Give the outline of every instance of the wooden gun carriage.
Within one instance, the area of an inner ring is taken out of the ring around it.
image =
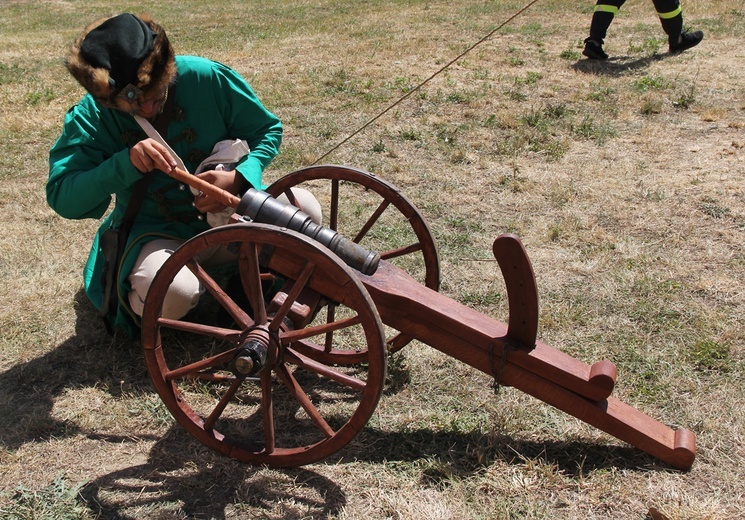
[[[695,435],[687,430],[668,427],[611,396],[618,373],[610,360],[588,365],[537,340],[538,298],[533,270],[520,240],[511,234],[496,238],[492,248],[505,280],[510,316],[505,325],[438,293],[440,276],[438,254],[428,227],[418,210],[397,188],[364,171],[340,166],[311,166],[285,176],[268,188],[269,195],[251,189],[241,200],[177,169],[172,176],[237,209],[231,224],[206,231],[183,244],[162,267],[149,290],[142,321],[142,341],[148,369],[158,393],[179,423],[205,445],[239,461],[281,467],[297,466],[321,460],[348,444],[372,417],[385,385],[387,355],[416,339],[492,377],[497,385],[513,386],[684,471],[690,468],[695,456]],[[170,282],[185,266],[199,278],[214,309],[226,319],[216,320],[215,313],[194,311],[180,320],[160,316]],[[317,225],[295,207],[275,201],[283,193],[293,202],[292,188],[305,185],[319,198],[320,183],[328,187],[327,227]],[[340,207],[345,201],[342,192],[351,186],[376,200],[369,210],[354,206],[350,213],[362,215],[356,230],[336,231],[344,227]],[[226,283],[223,269],[210,266],[208,259],[219,249],[237,261],[239,282]],[[372,237],[373,250],[358,245]]]

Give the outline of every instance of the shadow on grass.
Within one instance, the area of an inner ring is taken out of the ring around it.
[[[206,518],[223,519],[229,517],[273,517],[291,519],[332,517],[339,513],[346,503],[346,496],[340,485],[313,471],[304,468],[275,470],[254,467],[231,460],[208,450],[176,425],[150,451],[147,463],[127,468],[99,477],[82,488],[80,495],[85,504],[97,517],[118,520],[148,518]]]
[[[497,432],[485,433],[479,431],[469,432],[442,431],[436,432],[426,429],[401,432],[383,432],[366,428],[354,442],[344,450],[344,459],[349,460],[362,460],[376,463],[388,461],[430,461],[434,466],[447,469],[448,474],[464,477],[480,472],[483,468],[500,461],[509,465],[531,465],[544,464],[554,467],[564,475],[571,478],[584,476],[593,471],[611,468],[631,470],[638,469],[675,470],[634,447],[595,443],[582,440],[529,440],[517,438]]]
[[[147,463],[122,469],[94,479],[81,489],[80,496],[89,510],[97,517],[110,519],[165,518],[172,512],[192,518],[223,518],[233,502],[240,508],[264,511],[281,508],[281,518],[325,517],[336,513],[347,501],[337,484],[311,471],[300,469],[267,473],[212,452],[190,436],[180,425],[176,424],[163,436],[141,436],[100,434],[81,428],[76,422],[56,419],[52,413],[55,400],[69,389],[92,387],[103,388],[116,398],[124,394],[154,394],[138,341],[132,341],[120,333],[113,337],[107,334],[99,316],[81,290],[74,299],[76,318],[75,333],[51,351],[24,363],[20,363],[0,374],[0,448],[13,451],[29,443],[80,436],[112,444],[135,443],[145,439],[156,441],[149,453]]]
[[[128,467],[99,477],[84,486],[80,494],[87,507],[99,517],[116,519],[160,517],[169,512],[195,517],[223,518],[236,512],[266,514],[269,510],[284,518],[327,517],[339,513],[347,502],[342,486],[307,468],[276,470],[254,468],[214,453],[187,434],[180,425],[175,425],[163,436],[157,438],[145,464]],[[110,443],[138,442],[131,437],[103,435],[83,431],[75,422],[56,420],[51,413],[55,399],[68,389],[86,387],[105,388],[115,397],[124,393],[153,393],[138,342],[106,335],[95,310],[82,292],[75,297],[76,333],[52,351],[0,374],[0,445],[11,451],[29,442],[80,435]],[[468,478],[499,460],[509,465],[548,464],[570,478],[579,478],[592,471],[611,467],[629,469],[654,467],[655,460],[635,449],[580,441],[542,441],[518,439],[495,432],[436,431],[425,429],[409,431],[385,432],[368,427],[335,457],[330,457],[325,463],[385,464],[391,462],[413,464],[426,485],[443,486],[453,477]],[[407,386],[410,376],[405,366],[394,365],[391,380]]]
[[[237,515],[279,517],[289,519],[334,517],[342,511],[348,500],[342,485],[314,471],[312,467],[276,470],[254,467],[234,461],[209,450],[191,437],[177,424],[151,448],[147,463],[122,469],[100,477],[83,487],[80,496],[87,508],[98,517],[110,519],[165,518],[170,514],[188,518],[227,518]],[[418,475],[422,485],[435,488],[447,487],[456,479],[480,478],[484,468],[500,461],[508,465],[531,467],[546,466],[568,478],[584,478],[591,472],[610,468],[648,470],[656,464],[654,460],[634,448],[594,444],[582,441],[546,441],[520,440],[500,434],[483,434],[479,432],[437,432],[426,430],[391,433],[367,428],[336,456],[332,456],[320,464],[392,464],[401,469],[401,463],[410,465],[412,474]],[[108,439],[115,443],[124,439]]]
[[[630,71],[642,70],[647,68],[653,63],[665,59],[674,55],[666,52],[665,54],[655,54],[640,58],[636,58],[628,56],[622,56],[612,57],[607,60],[600,60],[580,59],[571,66],[576,71],[593,75],[615,77],[623,75]]]
[[[344,481],[338,483],[312,469],[321,465],[351,465],[343,473],[369,474],[379,468],[404,468],[424,486],[441,489],[461,480],[481,481],[484,469],[494,465],[523,467],[529,470],[544,467],[568,479],[583,479],[593,472],[611,468],[632,471],[668,471],[672,470],[636,448],[581,440],[527,440],[498,432],[438,430],[424,429],[388,432],[368,426],[339,452],[308,468],[280,469],[255,468],[226,458],[209,450],[187,434],[179,425],[175,425],[150,451],[147,463],[105,475],[86,486],[83,496],[87,507],[101,517],[123,519],[143,517],[149,508],[173,508],[189,517],[227,518],[242,512],[250,517],[315,518],[332,517],[342,512],[347,501]]]
[[[15,449],[28,442],[56,438],[63,438],[78,433],[77,426],[69,421],[60,421],[51,416],[54,400],[70,388],[95,387],[104,388],[115,397],[125,392],[153,392],[138,342],[129,341],[123,333],[112,337],[106,333],[99,315],[81,290],[74,299],[76,315],[75,334],[47,353],[31,360],[14,366],[0,375],[0,446],[10,449]]]

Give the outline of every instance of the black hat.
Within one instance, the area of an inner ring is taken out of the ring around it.
[[[174,53],[163,28],[146,16],[139,17],[129,13],[125,13],[90,24],[73,44],[66,60],[67,68],[83,87],[98,99],[110,102],[121,92],[136,92],[165,87],[173,80],[176,74]]]
[[[155,34],[142,20],[131,14],[125,13],[109,19],[88,33],[81,45],[81,54],[93,67],[108,69],[110,76],[109,81],[113,89],[120,90],[129,84],[137,85],[137,71],[144,60],[153,50],[153,42]]]

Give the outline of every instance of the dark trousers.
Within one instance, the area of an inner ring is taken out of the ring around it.
[[[654,6],[660,19],[661,24],[664,31],[668,36],[670,42],[676,43],[683,28],[683,20],[679,0],[653,0]],[[596,4],[591,23],[589,38],[602,43],[606,37],[607,31],[612,22],[614,17],[618,10],[625,2],[625,0],[598,0]]]

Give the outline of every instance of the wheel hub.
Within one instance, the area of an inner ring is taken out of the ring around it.
[[[267,367],[272,358],[276,359],[276,346],[274,356],[270,356],[271,344],[277,345],[276,341],[272,342],[269,330],[265,327],[259,327],[251,329],[245,336],[241,344],[236,350],[235,356],[231,364],[231,371],[238,377],[243,378],[256,375]]]

